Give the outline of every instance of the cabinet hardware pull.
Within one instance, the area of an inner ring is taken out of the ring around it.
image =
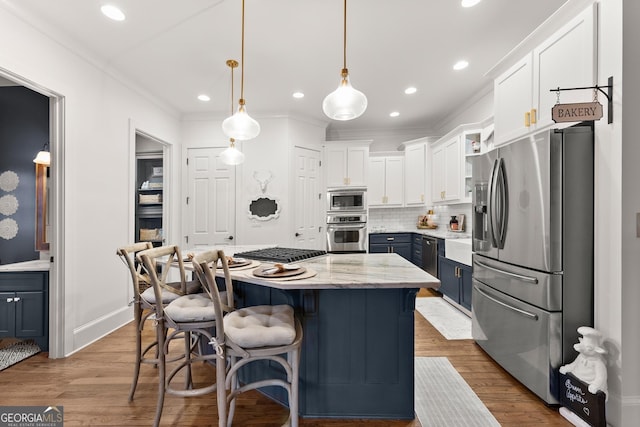
[[[7,298],[6,301],[8,303],[13,302],[13,298]]]
[[[530,112],[526,112],[524,118],[524,123],[525,127],[530,127],[531,123],[531,116]]]
[[[14,302],[18,302],[22,299],[19,297],[15,297],[14,300]]]
[[[530,112],[530,117],[531,124],[536,124],[537,122],[537,111],[534,107]]]

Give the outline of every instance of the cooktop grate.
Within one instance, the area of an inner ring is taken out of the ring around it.
[[[235,257],[239,257],[264,261],[288,263],[307,259],[323,255],[325,255],[327,252],[323,250],[316,250],[292,248],[275,247],[237,253],[234,254]]]

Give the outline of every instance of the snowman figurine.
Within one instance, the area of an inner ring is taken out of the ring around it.
[[[583,336],[579,338],[579,343],[575,344],[574,348],[579,354],[574,361],[559,368],[559,372],[563,374],[570,372],[577,378],[583,382],[589,384],[588,389],[590,393],[594,394],[600,391],[607,393],[607,372],[605,360],[603,355],[606,354],[606,350],[601,347],[602,334],[594,328],[583,326],[577,329],[578,333]]]

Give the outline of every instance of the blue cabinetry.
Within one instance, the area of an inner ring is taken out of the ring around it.
[[[412,233],[412,254],[411,259],[412,263],[419,267],[423,268],[423,263],[422,240],[422,235],[418,233]]]
[[[312,418],[337,418],[414,419],[414,314],[416,289],[403,288],[355,289],[297,289],[283,290],[239,281],[234,283],[238,307],[267,304],[290,304],[303,324],[304,334],[301,355],[299,402],[300,416]],[[260,361],[243,367],[240,372],[241,380],[251,381],[284,376],[284,371],[268,361]],[[264,393],[283,404],[287,405],[287,393],[279,387],[264,388]],[[390,337],[394,345],[381,344],[380,337]]]
[[[412,233],[382,233],[380,234],[371,234],[369,237],[369,253],[396,253],[410,261],[412,260]]]
[[[36,272],[20,272],[0,273],[0,338],[9,337],[32,339],[39,345],[42,350],[48,351],[48,272],[44,271]]]
[[[440,292],[445,295],[454,302],[471,311],[471,299],[472,271],[471,267],[457,262],[440,255],[439,258],[439,278],[441,282]]]

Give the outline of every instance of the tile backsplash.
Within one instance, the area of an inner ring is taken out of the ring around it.
[[[465,214],[465,224],[464,228],[467,232],[471,232],[471,222],[472,204],[456,204],[454,205],[438,205],[430,207],[381,208],[369,208],[368,227],[369,231],[402,230],[415,228],[418,221],[418,217],[427,213],[428,209],[432,209],[437,217],[436,221],[440,228],[447,227],[452,215]]]

